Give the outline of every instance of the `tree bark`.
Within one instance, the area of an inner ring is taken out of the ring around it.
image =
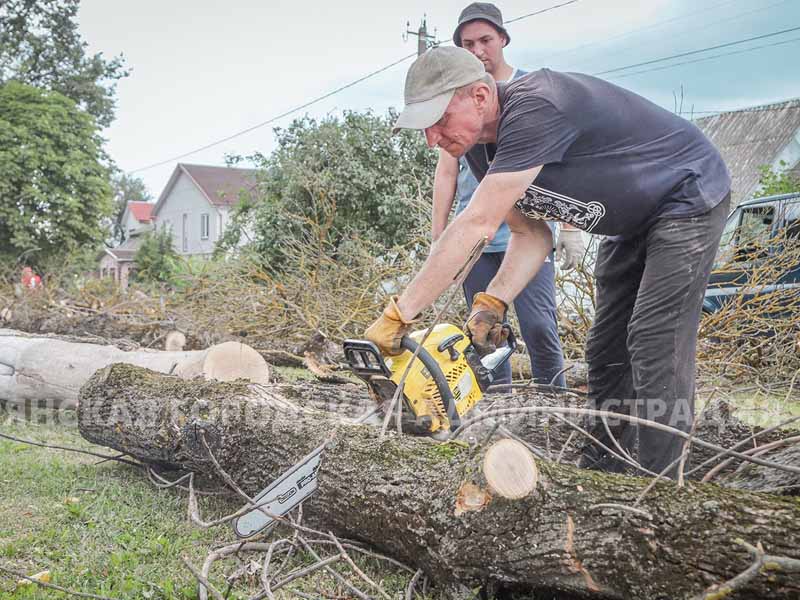
[[[741,465],[726,481],[724,485],[746,490],[767,491],[775,493],[799,495],[800,491],[800,475],[793,473],[772,469],[758,465],[748,463]],[[800,446],[796,440],[794,445],[780,449],[773,453],[769,454],[770,461],[785,464],[795,465],[800,464]]]
[[[380,442],[375,427],[355,424],[345,416],[313,407],[334,400],[333,386],[319,387],[257,386],[236,382],[185,381],[117,363],[98,371],[82,389],[78,414],[80,433],[91,441],[126,452],[146,462],[172,465],[211,475],[216,472],[206,447],[232,478],[252,496],[319,445],[327,442],[319,475],[319,490],[304,506],[310,521],[352,538],[361,539],[411,565],[421,568],[441,583],[459,582],[522,590],[570,592],[589,598],[677,598],[693,596],[746,570],[753,559],[737,540],[763,545],[768,554],[800,559],[800,503],[796,499],[693,483],[680,488],[673,482],[659,482],[637,503],[650,480],[593,472],[550,460],[535,460],[534,491],[514,501],[491,493],[483,472],[484,449],[391,433]],[[779,569],[755,576],[739,593],[738,598],[800,597],[800,576]],[[357,413],[355,395],[345,392],[345,413]]]

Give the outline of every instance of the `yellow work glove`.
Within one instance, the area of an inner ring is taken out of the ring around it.
[[[508,306],[503,300],[481,291],[474,296],[470,315],[465,324],[465,330],[478,354],[483,356],[494,351],[507,340],[510,329],[503,324]]]
[[[401,339],[408,331],[411,325],[417,322],[417,320],[407,320],[403,318],[396,304],[397,297],[393,296],[378,319],[366,330],[365,337],[377,345],[382,354],[391,356],[400,354],[404,351],[401,347]]]

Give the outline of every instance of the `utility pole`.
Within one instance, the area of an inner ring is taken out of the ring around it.
[[[403,37],[406,42],[409,35],[415,35],[418,39],[418,56],[420,56],[431,47],[437,45],[436,38],[436,29],[433,34],[429,34],[427,30],[426,16],[424,15],[418,31],[414,31],[410,30],[410,21],[407,21],[407,30]]]

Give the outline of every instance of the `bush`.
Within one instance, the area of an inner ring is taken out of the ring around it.
[[[166,227],[162,227],[159,231],[146,233],[140,246],[134,258],[136,269],[134,278],[135,282],[150,283],[159,283],[164,284],[172,282],[178,268],[178,256],[174,248],[172,234]]]
[[[258,190],[255,199],[243,203],[236,212],[220,246],[222,251],[235,249],[248,231],[252,240],[246,245],[272,271],[283,272],[288,261],[287,248],[295,242],[302,242],[312,227],[326,239],[335,258],[337,248],[349,239],[357,238],[373,245],[379,253],[391,252],[393,247],[410,243],[420,223],[412,198],[430,198],[436,154],[427,148],[420,133],[405,130],[396,136],[391,136],[391,126],[397,116],[391,112],[384,116],[365,113],[346,112],[341,118],[331,117],[318,121],[307,117],[297,120],[289,128],[276,130],[278,148],[268,157],[252,157],[261,167]]]

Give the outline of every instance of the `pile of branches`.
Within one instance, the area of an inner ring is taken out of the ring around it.
[[[418,269],[429,250],[429,206],[421,196],[410,201],[418,227],[408,244],[388,250],[360,237],[333,235],[329,215],[336,210],[334,201],[319,196],[318,218],[305,221],[302,238],[287,240],[280,265],[265,265],[253,256],[228,257],[205,263],[198,271],[184,273],[174,286],[134,286],[125,293],[108,280],[91,279],[67,282],[45,277],[45,285],[37,290],[21,290],[9,274],[0,280],[0,325],[29,332],[69,334],[128,341],[133,345],[159,347],[169,330],[181,330],[187,337],[187,349],[199,349],[231,339],[247,338],[247,343],[258,348],[295,349],[317,334],[336,342],[348,337],[359,336],[380,311],[389,295],[400,291]],[[744,265],[733,257],[718,260],[717,275],[736,268],[748,279],[747,293],[734,295],[719,311],[704,318],[699,333],[698,371],[713,384],[723,379],[733,383],[787,380],[800,369],[800,292],[773,285],[794,265],[800,264],[800,245],[795,243],[780,254]],[[593,272],[596,244],[593,240],[583,262],[575,270],[557,272],[559,328],[566,358],[582,361],[585,340],[594,315],[594,287]],[[459,324],[467,311],[460,294],[441,318]],[[432,317],[442,306],[442,302],[427,314]]]
[[[741,382],[761,383],[779,380],[790,380],[800,369],[800,289],[782,284],[789,272],[800,265],[800,244],[796,238],[782,238],[780,233],[776,238],[760,243],[754,242],[745,244],[740,240],[737,252],[727,256],[723,249],[718,258],[712,278],[734,279],[735,283],[727,284],[741,286],[741,292],[727,297],[720,310],[704,317],[699,334],[701,342],[698,351],[699,371],[707,376]],[[776,253],[773,248],[782,248]]]
[[[12,269],[0,274],[0,326],[29,332],[71,335],[127,342],[129,346],[160,347],[168,331],[179,330],[187,336],[187,349],[198,349],[232,339],[246,338],[252,346],[288,349],[319,334],[336,341],[362,334],[392,294],[399,292],[427,255],[429,242],[429,219],[420,218],[430,212],[420,196],[407,201],[417,215],[409,218],[421,224],[408,243],[388,250],[355,234],[344,236],[331,229],[336,200],[319,194],[315,216],[305,218],[301,236],[285,240],[279,264],[265,264],[260,257],[245,253],[218,258],[182,273],[166,284],[134,283],[124,292],[109,279],[97,279],[91,274],[70,280],[45,273],[44,286],[26,290],[19,285],[19,273]],[[66,266],[53,271],[70,271]]]

